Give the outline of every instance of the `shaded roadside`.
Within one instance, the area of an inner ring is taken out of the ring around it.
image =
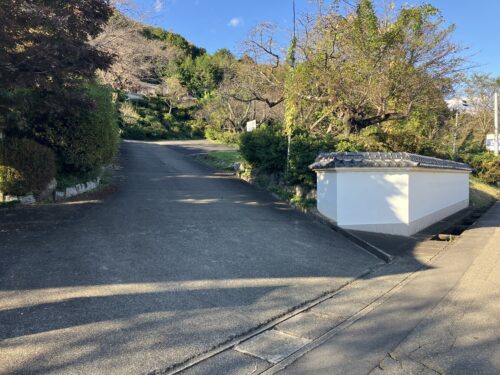
[[[431,263],[433,267],[417,274],[380,304],[349,326],[333,335],[312,350],[294,354],[294,358],[266,373],[301,374],[329,374],[333,372],[352,374],[396,374],[465,373],[492,374],[500,372],[500,335],[498,329],[500,325],[500,294],[497,289],[500,282],[500,255],[498,248],[500,237],[500,204],[496,203],[484,216]]]

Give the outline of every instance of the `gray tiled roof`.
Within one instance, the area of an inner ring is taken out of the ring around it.
[[[382,168],[406,168],[410,167],[429,168],[460,170],[471,171],[471,167],[466,164],[453,161],[403,152],[332,152],[328,153],[321,153],[309,167],[314,170],[341,168],[377,167]]]

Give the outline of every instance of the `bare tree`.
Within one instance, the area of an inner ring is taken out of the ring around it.
[[[147,39],[143,33],[143,25],[130,19],[116,11],[101,34],[90,42],[98,49],[114,55],[114,61],[109,69],[99,71],[99,75],[105,83],[111,84],[115,88],[138,91],[145,82],[161,82],[161,72],[163,68],[176,58],[176,55],[182,53],[173,47],[166,48],[164,43],[158,40]]]
[[[493,117],[494,107],[493,98],[494,92],[500,90],[500,78],[494,78],[489,75],[479,74],[473,74],[466,82],[464,91],[469,106],[469,110],[464,118],[466,125],[464,129],[465,133],[471,132],[475,134],[481,145],[484,145],[487,133],[493,132],[494,124],[494,115]]]
[[[283,113],[284,89],[286,70],[282,60],[283,51],[274,41],[275,26],[269,23],[264,23],[259,25],[250,32],[249,37],[244,43],[244,57],[237,63],[226,69],[221,89],[224,96],[243,103],[252,103],[256,112],[262,112],[262,104],[269,109],[269,113],[262,116],[262,121],[274,116],[273,112]]]

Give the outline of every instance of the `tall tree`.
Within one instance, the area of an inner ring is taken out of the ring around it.
[[[100,33],[113,11],[108,0],[0,0],[0,83],[3,88],[23,88],[40,87],[63,84],[74,79],[92,77],[97,68],[105,68],[111,61],[111,56],[90,45],[88,41]]]
[[[0,0],[0,128],[5,127],[9,121],[18,116],[18,109],[14,105],[14,95],[23,90],[62,90],[84,79],[92,78],[96,69],[105,68],[111,63],[112,56],[89,45],[89,40],[99,34],[112,13],[112,9],[108,0]]]
[[[448,39],[454,27],[445,27],[437,9],[429,5],[392,9],[385,17],[378,17],[371,0],[360,0],[354,10],[342,11],[338,2],[325,6],[321,4],[316,14],[301,19],[302,30],[297,42],[298,64],[294,74],[294,91],[297,101],[302,102],[301,111],[307,120],[305,126],[316,127],[326,123],[330,131],[332,126],[342,127],[346,133],[357,132],[371,125],[378,125],[386,121],[407,119],[418,108],[433,106],[429,98],[435,98],[436,91],[443,94],[450,89],[453,77],[463,60],[458,56],[459,48]]]
[[[500,78],[495,78],[489,75],[483,74],[474,74],[466,80],[465,85],[464,93],[467,99],[469,106],[469,110],[465,115],[463,120],[465,124],[464,132],[473,134],[477,143],[484,146],[486,139],[486,135],[494,130],[494,102],[493,97],[495,91],[500,91]]]

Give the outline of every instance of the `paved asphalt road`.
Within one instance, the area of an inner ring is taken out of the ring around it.
[[[278,202],[270,195],[232,177],[215,172],[193,160],[189,153],[219,147],[202,142],[185,142],[158,144],[127,142],[122,145],[121,169],[118,173],[117,190],[111,194],[91,196],[79,202],[0,210],[0,374],[139,374],[184,361],[322,294],[340,287],[380,261],[324,226]]]

